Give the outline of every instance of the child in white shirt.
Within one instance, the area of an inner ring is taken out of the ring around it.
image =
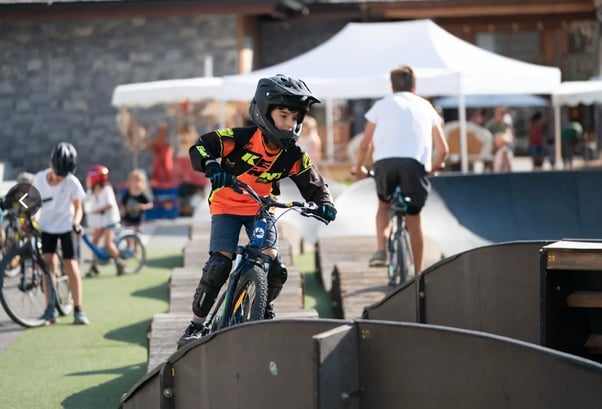
[[[109,172],[108,168],[102,165],[97,165],[88,169],[86,173],[86,183],[88,191],[86,198],[87,216],[88,226],[93,228],[92,242],[97,246],[102,240],[102,244],[106,249],[108,253],[115,261],[118,275],[122,275],[124,271],[124,261],[120,258],[119,251],[114,243],[115,233],[115,229],[120,223],[120,214],[118,205],[113,188],[109,181]],[[86,276],[89,277],[95,276],[99,272],[95,260]]]

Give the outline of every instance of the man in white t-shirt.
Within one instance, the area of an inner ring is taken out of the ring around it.
[[[61,142],[53,149],[50,162],[50,167],[35,174],[32,184],[39,191],[42,201],[42,206],[36,215],[41,230],[42,254],[44,260],[51,268],[52,272],[56,275],[57,261],[56,251],[58,242],[60,241],[63,259],[63,264],[68,277],[74,304],[74,324],[90,324],[82,306],[83,295],[81,277],[78,262],[75,256],[75,246],[73,232],[78,234],[82,231],[80,225],[83,215],[82,199],[86,196],[80,181],[73,174],[77,161],[77,153],[72,144]],[[58,321],[56,313],[51,316],[45,317],[47,324],[52,324]]]
[[[405,197],[410,197],[406,220],[410,238],[416,273],[422,272],[423,252],[423,237],[420,213],[426,201],[430,188],[429,173],[434,173],[444,167],[449,148],[441,126],[442,119],[430,102],[415,94],[416,80],[412,67],[400,66],[389,72],[393,93],[375,102],[365,115],[367,121],[352,174],[359,176],[371,144],[373,144],[373,165],[378,201],[376,220],[377,249],[370,259],[370,266],[386,266],[385,246],[387,241],[389,226],[390,201],[395,190],[399,185]]]

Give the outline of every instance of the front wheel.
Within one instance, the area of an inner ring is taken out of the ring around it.
[[[234,294],[232,304],[232,312],[229,325],[235,325],[250,321],[260,320],[264,318],[265,308],[267,300],[267,274],[263,269],[255,265],[251,265],[247,270],[242,273]]]
[[[116,245],[119,251],[120,258],[124,261],[124,273],[129,274],[139,273],[146,261],[146,253],[145,248],[139,235],[132,233],[124,235],[118,239]]]
[[[0,300],[6,312],[13,321],[25,327],[37,327],[45,324],[45,315],[48,311],[49,295],[45,291],[50,273],[44,267],[40,265],[27,247],[12,248],[2,259],[0,263],[1,284],[0,293]],[[15,272],[15,269],[19,273],[12,275],[4,273],[8,271]]]
[[[56,305],[58,311],[60,315],[65,316],[71,313],[73,309],[73,300],[69,282],[69,278],[65,271],[63,262],[62,257],[58,256],[58,268],[56,272],[56,280],[55,284],[57,300]]]

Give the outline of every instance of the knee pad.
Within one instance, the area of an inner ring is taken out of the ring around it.
[[[288,276],[288,272],[286,266],[281,261],[279,257],[270,262],[267,279],[268,279],[268,302],[273,301],[279,294],[283,286],[286,281]]]
[[[192,309],[193,313],[199,317],[206,317],[208,314],[222,286],[226,282],[232,266],[232,260],[218,252],[212,253],[204,267],[201,279],[197,287],[193,298]]]

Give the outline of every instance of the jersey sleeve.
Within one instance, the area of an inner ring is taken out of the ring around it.
[[[294,183],[305,200],[317,203],[329,202],[334,203],[333,198],[325,180],[313,164],[307,153],[303,152],[301,158],[296,161],[293,165],[289,176]]]
[[[196,171],[205,172],[205,165],[208,160],[215,159],[224,156],[224,144],[230,144],[234,136],[234,132],[232,128],[223,128],[205,134],[199,137],[198,141],[189,150],[189,154],[192,166]]]

